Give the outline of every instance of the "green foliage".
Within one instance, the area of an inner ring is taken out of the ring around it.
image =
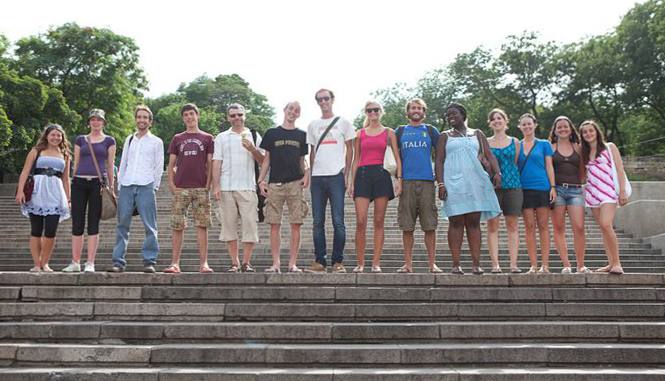
[[[38,80],[27,76],[20,77],[17,72],[9,69],[5,64],[0,62],[0,177],[6,173],[17,173],[22,167],[24,157],[47,123],[56,123],[66,126],[76,125],[81,118],[69,109],[61,92],[45,85]]]
[[[239,103],[245,107],[247,115],[246,125],[263,133],[273,126],[275,113],[273,107],[269,105],[266,97],[253,91],[245,80],[237,74],[230,75],[219,75],[213,79],[204,75],[197,78],[189,84],[181,84],[177,92],[189,101],[194,103],[201,108],[211,108],[218,116],[219,129],[223,130],[231,127],[226,118],[227,107],[232,103]]]
[[[21,75],[31,76],[48,86],[61,91],[70,109],[76,112],[85,123],[90,108],[102,108],[106,111],[109,124],[108,133],[120,141],[133,129],[133,121],[132,108],[142,97],[140,90],[147,89],[147,82],[139,65],[138,47],[131,38],[118,35],[107,29],[80,27],[74,23],[68,23],[40,35],[20,39],[17,43],[15,67]],[[87,128],[83,123],[72,130],[73,134],[87,133]]]

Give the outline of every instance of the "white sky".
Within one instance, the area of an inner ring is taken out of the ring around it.
[[[175,91],[180,83],[189,82],[204,73],[213,78],[220,74],[240,74],[253,90],[266,96],[276,111],[278,124],[282,122],[284,105],[291,99],[300,100],[303,110],[298,125],[304,129],[311,119],[321,116],[313,95],[321,87],[331,88],[336,94],[335,113],[352,120],[359,112],[372,91],[401,82],[412,84],[427,71],[451,62],[457,54],[471,51],[480,45],[497,49],[508,35],[521,34],[524,30],[541,32],[541,39],[567,43],[609,32],[620,22],[620,18],[635,4],[635,0],[569,0],[547,1],[519,0],[491,1],[469,0],[455,2],[442,0],[436,1],[351,0],[317,1],[294,0],[188,1],[60,1],[0,0],[0,31],[13,42],[20,38],[44,32],[50,27],[73,21],[82,26],[104,27],[135,40],[140,49],[141,64],[149,81],[150,90],[146,95],[154,97]]]

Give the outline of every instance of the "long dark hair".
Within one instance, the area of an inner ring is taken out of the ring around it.
[[[67,139],[66,134],[64,130],[60,125],[54,124],[50,124],[45,127],[38,141],[34,148],[38,151],[43,151],[48,148],[48,136],[52,130],[57,130],[61,133],[62,139],[58,147],[64,158],[66,162],[69,161],[70,155],[70,145]]]
[[[559,116],[554,120],[549,136],[549,141],[552,143],[558,143],[558,137],[555,132],[557,123],[563,120],[567,122],[571,130],[571,134],[569,138],[571,143],[580,143],[580,136],[574,124],[571,119],[565,116]]]
[[[597,137],[596,140],[596,154],[594,160],[599,157],[602,152],[606,147],[604,135],[595,121],[591,120],[585,120],[580,126],[580,133],[583,127],[587,125],[591,125],[595,129]],[[587,164],[590,160],[590,154],[591,148],[589,143],[585,139],[581,139],[583,163]]]

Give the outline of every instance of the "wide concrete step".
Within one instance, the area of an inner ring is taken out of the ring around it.
[[[50,365],[57,364],[61,366],[135,366],[139,367],[184,365],[201,367],[218,366],[276,366],[309,367],[313,366],[354,367],[374,367],[381,365],[388,367],[427,366],[506,366],[518,364],[522,366],[584,366],[592,363],[598,366],[635,366],[640,367],[665,365],[665,344],[633,344],[611,343],[598,344],[554,343],[541,342],[532,344],[522,343],[450,344],[276,344],[250,343],[216,344],[111,345],[14,343],[0,343],[0,361],[11,366]]]
[[[95,301],[100,300],[134,302],[188,302],[192,300],[222,303],[229,303],[241,301],[270,302],[276,303],[287,302],[348,303],[364,302],[369,303],[378,303],[386,301],[437,302],[499,302],[503,303],[524,302],[604,302],[608,301],[625,302],[665,302],[665,288],[622,288],[538,287],[411,287],[407,288],[386,286],[376,287],[362,286],[358,287],[334,286],[253,286],[167,286],[104,286],[90,287],[70,286],[42,286],[0,287],[0,300],[31,302],[40,301]]]
[[[362,303],[311,303],[297,302],[265,303],[261,302],[209,303],[196,302],[168,303],[134,303],[91,301],[83,303],[79,302],[1,303],[0,317],[1,321],[52,320],[117,320],[126,321],[145,320],[164,321],[168,320],[189,321],[329,321],[365,322],[370,321],[404,322],[440,320],[445,321],[485,320],[490,321],[517,321],[521,320],[570,321],[588,320],[611,321],[662,321],[665,317],[665,302],[640,303],[618,302],[515,302],[507,303],[485,302],[433,302],[411,303],[406,302]]]
[[[257,367],[208,367],[204,368],[180,367],[147,367],[127,368],[109,367],[101,368],[89,367],[67,368],[21,367],[0,369],[0,378],[4,381],[51,381],[55,380],[90,381],[180,381],[187,379],[206,381],[371,381],[379,380],[386,381],[560,381],[661,381],[665,380],[665,370],[646,367],[623,368],[577,367],[507,367],[503,368],[465,367],[458,366],[444,367],[434,365],[425,367],[411,368],[407,367],[397,368],[376,367],[358,368],[336,368],[321,366],[314,368]]]
[[[237,343],[251,341],[259,343],[427,343],[476,343],[510,341],[531,343],[535,341],[560,342],[611,343],[662,343],[665,338],[665,322],[601,322],[597,321],[561,322],[528,321],[516,322],[494,322],[480,321],[446,322],[435,321],[427,322],[395,323],[297,322],[179,322],[135,321],[129,322],[107,321],[62,322],[56,321],[39,322],[0,322],[0,342],[18,342],[98,344],[102,343],[127,344],[199,343]]]

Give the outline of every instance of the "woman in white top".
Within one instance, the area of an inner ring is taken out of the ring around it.
[[[48,263],[54,246],[57,228],[60,221],[67,219],[70,215],[69,201],[70,197],[69,175],[70,149],[63,127],[55,124],[46,126],[35,147],[29,152],[19,179],[15,201],[21,205],[21,211],[23,215],[30,218],[31,228],[30,249],[34,265],[29,272],[53,272]],[[31,172],[33,172],[34,186],[30,200],[26,201],[24,193],[24,185]]]

